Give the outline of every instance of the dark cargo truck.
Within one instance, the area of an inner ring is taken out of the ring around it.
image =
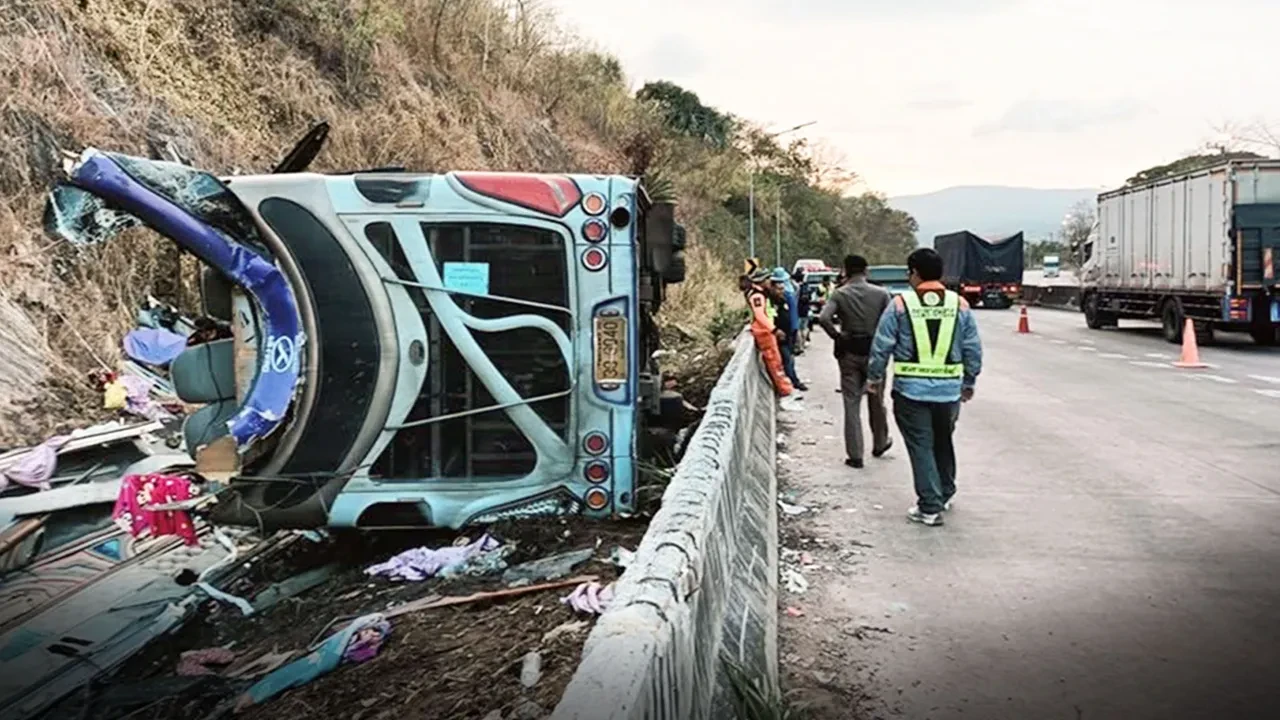
[[[969,231],[959,231],[934,237],[934,248],[942,257],[944,264],[943,282],[948,288],[961,294],[971,305],[995,308],[1008,308],[1020,297],[1024,263],[1024,239],[1022,231],[1000,240],[987,240]]]

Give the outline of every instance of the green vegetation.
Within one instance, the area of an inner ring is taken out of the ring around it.
[[[1193,154],[1163,165],[1159,165],[1140,171],[1126,181],[1126,185],[1136,185],[1183,173],[1192,171],[1232,160],[1246,160],[1265,159],[1265,156],[1249,151],[1231,151],[1221,148],[1218,152]]]

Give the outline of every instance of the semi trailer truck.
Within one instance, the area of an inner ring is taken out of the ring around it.
[[[959,231],[934,237],[934,248],[942,257],[944,265],[943,283],[950,289],[962,295],[973,306],[1008,308],[1020,297],[1024,266],[1024,238],[1021,232],[999,240],[988,240],[968,231]]]
[[[1280,160],[1225,161],[1223,163],[1107,192],[1098,196],[1098,223],[1082,248],[1081,305],[1089,329],[1115,327],[1120,319],[1160,319],[1165,340],[1180,343],[1187,318],[1191,319],[1199,342],[1211,342],[1215,331],[1249,333],[1258,344],[1275,345],[1280,324],[1280,289],[1276,285],[1280,258]]]

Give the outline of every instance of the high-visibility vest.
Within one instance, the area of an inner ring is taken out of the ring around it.
[[[916,352],[914,361],[894,362],[895,376],[944,379],[957,379],[963,377],[964,367],[962,363],[949,363],[948,358],[953,342],[959,314],[959,295],[951,291],[945,291],[940,294],[936,291],[926,292],[922,302],[921,295],[913,291],[902,293],[906,311],[911,323]],[[931,340],[928,324],[932,320],[938,322],[936,344]]]

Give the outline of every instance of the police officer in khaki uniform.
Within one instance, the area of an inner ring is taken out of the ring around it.
[[[872,456],[881,457],[892,446],[883,395],[866,395],[868,359],[879,319],[890,304],[891,297],[888,291],[867,281],[867,260],[859,255],[848,255],[844,261],[845,283],[831,293],[818,318],[818,323],[834,341],[836,359],[839,366],[844,407],[844,436],[846,451],[846,464],[854,468],[862,468],[864,464],[864,440],[861,419],[861,407],[863,396],[867,398],[869,420],[873,437]]]

